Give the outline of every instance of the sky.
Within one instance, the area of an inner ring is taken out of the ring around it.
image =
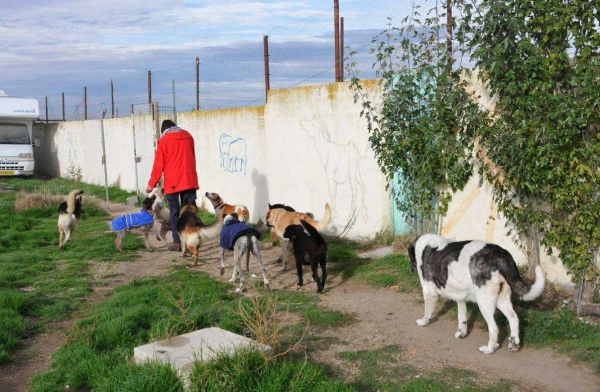
[[[110,86],[113,80],[115,107],[119,116],[129,114],[131,104],[142,104],[148,101],[148,70],[151,74],[152,100],[165,105],[175,105],[178,111],[192,110],[195,105],[195,58],[200,57],[200,108],[207,109],[263,104],[265,99],[264,87],[263,36],[269,35],[270,89],[332,82],[334,77],[333,26],[333,0],[204,0],[0,0],[0,89],[12,96],[33,97],[39,100],[42,114],[47,96],[50,118],[62,118],[61,93],[65,94],[67,118],[82,118],[84,87],[88,90],[88,118],[97,118],[103,107],[111,111]],[[373,76],[369,51],[371,39],[386,26],[388,17],[398,20],[409,12],[408,2],[393,0],[339,0],[340,12],[345,24],[345,44],[358,50],[365,79]]]

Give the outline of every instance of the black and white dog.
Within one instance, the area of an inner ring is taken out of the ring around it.
[[[458,242],[431,234],[425,234],[413,242],[408,250],[412,270],[417,269],[423,291],[425,312],[423,318],[416,321],[419,326],[427,326],[432,317],[438,295],[456,301],[458,306],[458,330],[454,336],[461,339],[467,335],[466,301],[476,302],[488,325],[489,335],[488,345],[478,348],[481,353],[492,354],[498,347],[498,328],[494,319],[494,314],[497,307],[507,318],[510,326],[510,336],[508,340],[508,350],[517,352],[520,348],[519,329],[519,319],[512,306],[511,295],[514,291],[521,300],[530,301],[538,297],[544,290],[545,280],[540,266],[536,266],[535,271],[536,279],[532,286],[527,286],[521,279],[515,261],[508,251],[497,245],[475,240]]]

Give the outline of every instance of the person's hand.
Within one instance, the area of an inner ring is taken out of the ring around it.
[[[146,191],[147,194],[150,194],[153,190],[154,188],[150,186],[147,186]]]

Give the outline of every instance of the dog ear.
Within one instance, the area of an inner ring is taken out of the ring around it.
[[[271,210],[272,208],[272,206],[269,202],[268,204],[268,209]]]

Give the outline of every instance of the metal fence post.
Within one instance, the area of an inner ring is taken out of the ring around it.
[[[135,120],[134,105],[131,105],[132,125],[133,146],[134,158],[135,183],[136,189],[136,195],[140,194],[139,188],[138,171],[138,163],[140,162],[140,158],[137,155],[137,151],[135,127]]]
[[[109,194],[107,174],[106,155],[105,143],[104,128],[104,123],[103,121],[106,114],[107,109],[102,109],[101,112],[101,125],[102,147],[103,152],[102,159],[102,163],[104,167],[105,190],[106,196],[106,210],[109,211]]]

